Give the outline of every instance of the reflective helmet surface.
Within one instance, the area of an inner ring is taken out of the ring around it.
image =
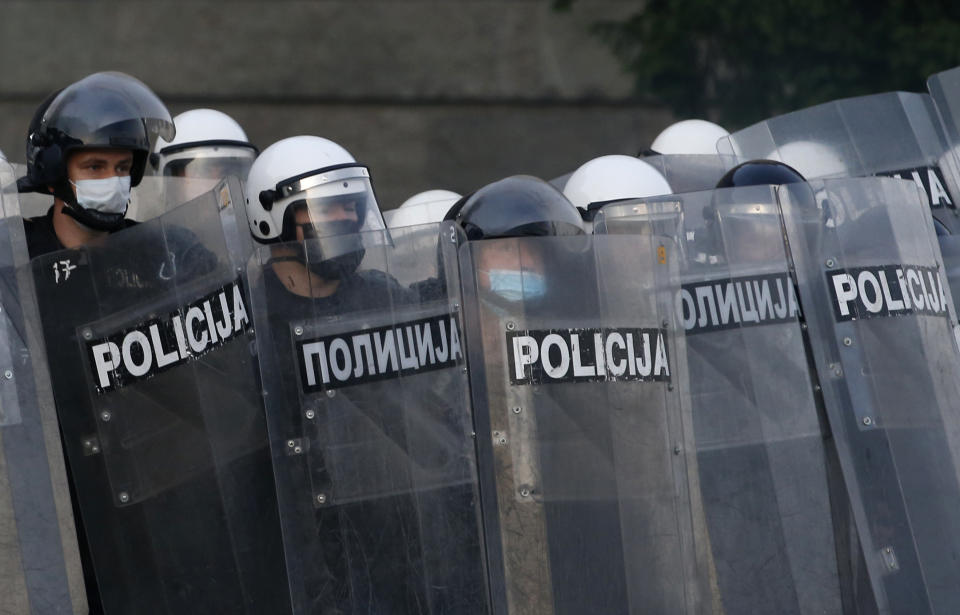
[[[99,148],[131,150],[134,154],[134,163],[131,172],[131,185],[138,185],[143,175],[152,142],[158,138],[173,139],[176,130],[169,112],[161,101],[144,83],[124,73],[105,72],[93,74],[63,89],[44,102],[36,114],[27,143],[28,178],[34,190],[45,190],[46,186],[54,186],[56,195],[67,200],[72,198],[72,192],[67,184],[66,160],[73,150]]]
[[[752,160],[740,164],[732,168],[720,179],[716,187],[721,188],[739,187],[765,185],[779,185],[806,182],[805,178],[795,169],[784,163],[771,160]]]
[[[463,195],[447,190],[436,189],[426,191],[413,195],[402,203],[399,208],[384,213],[384,217],[389,228],[396,228],[416,226],[438,222],[443,220],[447,212]]]
[[[317,136],[297,136],[278,141],[263,151],[254,162],[247,177],[246,188],[246,205],[251,234],[259,242],[266,243],[292,239],[292,207],[300,205],[311,207],[346,200],[355,203],[358,221],[354,232],[383,229],[384,225],[371,183],[368,167],[358,163],[348,151],[335,142]]]
[[[194,109],[182,113],[173,118],[177,131],[174,139],[170,141],[161,138],[156,141],[151,159],[152,168],[159,175],[197,178],[222,179],[229,175],[245,179],[258,150],[248,139],[242,127],[229,115],[213,109]]]
[[[446,219],[455,221],[464,231],[468,240],[508,237],[570,235],[584,235],[583,222],[578,210],[553,186],[536,177],[522,175],[509,177],[492,183],[461,199],[447,214]]]
[[[609,155],[596,158],[581,165],[569,178],[564,187],[563,194],[577,207],[584,210],[593,209],[601,205],[619,200],[668,194],[673,191],[666,179],[656,168],[640,159],[634,157],[621,155]]]
[[[699,119],[691,119],[677,122],[663,130],[653,142],[650,148],[653,152],[660,154],[717,154],[717,149],[716,145],[718,140],[729,135],[728,131],[722,127],[711,122]]]

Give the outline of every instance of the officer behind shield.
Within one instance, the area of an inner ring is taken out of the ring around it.
[[[169,203],[183,203],[211,189],[220,181],[230,176],[245,180],[251,166],[259,151],[249,140],[243,128],[229,115],[213,109],[193,109],[177,115],[174,120],[177,130],[175,138],[169,141],[163,138],[158,139],[150,156],[150,171],[161,177],[182,177],[184,181],[167,184],[168,193],[172,188],[177,191],[164,196]]]
[[[121,73],[107,72],[93,74],[53,94],[42,103],[31,121],[26,147],[28,175],[17,182],[21,192],[32,191],[53,195],[54,201],[46,215],[25,220],[25,233],[31,259],[50,252],[92,244],[110,234],[136,224],[125,217],[132,187],[139,184],[143,176],[152,140],[160,136],[171,139],[176,131],[166,107],[147,86],[134,78]],[[67,466],[90,613],[101,613],[100,597],[84,526],[92,521],[82,518],[68,457]],[[52,373],[60,375],[56,384],[69,388],[60,381],[83,376],[64,373],[74,370],[69,353],[48,353]],[[51,343],[69,338],[70,332],[62,331],[62,335],[47,334]],[[95,289],[88,289],[90,305],[96,306]],[[58,414],[73,410],[58,406]]]
[[[261,244],[274,244],[271,268],[267,270],[267,283],[274,292],[285,292],[302,299],[299,303],[309,314],[328,313],[349,310],[358,296],[367,296],[381,288],[400,293],[399,285],[383,273],[375,271],[356,272],[365,254],[363,233],[383,231],[385,227],[372,187],[367,167],[356,162],[352,155],[337,143],[316,136],[298,136],[282,140],[268,147],[254,162],[247,178],[247,213],[252,237]],[[378,242],[383,236],[372,233],[365,237]]]
[[[248,220],[253,238],[263,245],[259,268],[270,330],[260,334],[260,366],[280,366],[264,373],[264,388],[272,391],[267,410],[272,442],[282,451],[289,434],[303,429],[290,329],[293,322],[324,322],[331,317],[345,317],[364,312],[387,312],[414,300],[412,294],[389,275],[374,269],[358,270],[369,246],[384,243],[386,232],[367,168],[337,143],[315,136],[298,136],[279,141],[264,150],[251,167],[246,186]],[[417,522],[410,494],[368,496],[356,501],[313,508],[304,492],[314,482],[327,483],[336,480],[337,458],[324,447],[311,449],[309,457],[274,459],[288,551],[291,581],[300,584],[308,612],[407,612],[423,600],[416,572]],[[353,434],[340,432],[334,424],[329,447],[350,446]],[[363,391],[339,391],[335,401],[348,399],[356,407],[364,407]],[[372,394],[377,406],[368,409],[372,418],[391,403]],[[370,418],[368,425],[377,424],[378,419]],[[302,598],[295,591],[295,604]]]
[[[46,215],[24,221],[30,258],[61,249],[80,247],[135,223],[125,218],[132,187],[138,186],[143,176],[152,141],[159,137],[172,139],[176,131],[166,107],[147,86],[130,76],[120,73],[95,73],[52,95],[38,109],[31,123],[27,143],[27,176],[20,181],[20,190],[53,194],[54,202]]]
[[[454,221],[463,229],[468,241],[514,237],[584,235],[583,221],[577,209],[554,187],[536,177],[528,176],[513,176],[494,182],[460,199],[448,212],[445,219]],[[549,290],[556,294],[564,289],[547,289],[545,267],[559,263],[545,263],[542,257],[529,249],[529,244],[519,244],[514,247],[504,243],[503,248],[480,251],[481,262],[476,264],[479,284],[507,302],[544,299]]]

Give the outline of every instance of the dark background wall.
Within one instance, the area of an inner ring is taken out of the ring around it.
[[[631,82],[608,49],[587,31],[595,20],[623,18],[637,3],[600,0],[575,4],[571,12],[556,13],[546,1],[441,0],[207,1],[2,0],[0,8],[0,147],[11,161],[22,161],[26,127],[35,107],[48,93],[96,70],[120,70],[136,76],[153,88],[175,113],[204,105],[232,114],[260,147],[295,134],[315,134],[336,140],[371,167],[381,202],[387,210],[421,189],[444,188],[464,192],[506,175],[525,172],[551,179],[595,156],[608,153],[635,153],[672,120],[667,112],[639,104],[630,92]]]

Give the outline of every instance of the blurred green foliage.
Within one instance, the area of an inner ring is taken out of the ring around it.
[[[635,81],[635,90],[642,99],[669,107],[678,117],[697,117],[714,120],[732,130],[773,115],[840,98],[892,90],[924,91],[926,76],[960,64],[960,1],[872,0],[641,0],[635,13],[622,22],[600,21],[593,25],[594,32],[611,47]],[[567,10],[577,0],[554,0],[556,10]]]

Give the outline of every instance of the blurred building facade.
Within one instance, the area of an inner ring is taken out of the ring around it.
[[[0,147],[11,161],[22,161],[26,127],[36,106],[48,93],[96,70],[121,70],[148,83],[167,103],[173,113],[204,105],[232,114],[260,147],[295,134],[317,134],[338,141],[371,168],[383,209],[393,208],[414,192],[437,187],[466,192],[507,174],[528,173],[548,179],[570,171],[593,156],[611,153],[635,154],[672,120],[668,111],[639,104],[631,94],[631,82],[609,50],[589,32],[590,23],[627,16],[637,5],[630,1],[585,0],[559,13],[545,0],[420,0],[232,1],[2,0],[0,8]]]

